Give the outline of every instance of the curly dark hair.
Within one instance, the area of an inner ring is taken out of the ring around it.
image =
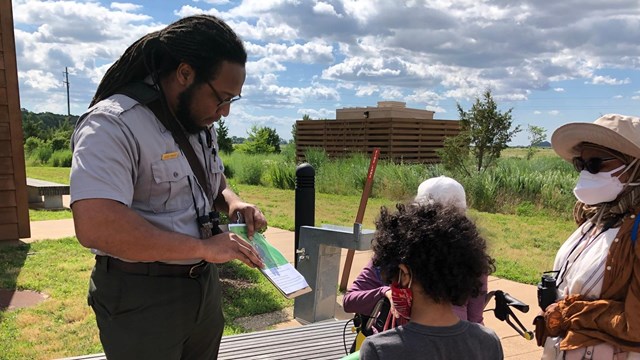
[[[457,208],[440,204],[422,204],[412,203],[407,205],[400,204],[396,205],[397,211],[392,213],[384,206],[381,210],[380,216],[376,221],[377,231],[373,239],[373,263],[380,268],[384,280],[388,283],[398,278],[399,264],[404,264],[411,270],[412,280],[420,284],[428,296],[438,303],[447,302],[457,305],[462,305],[471,297],[479,294],[482,285],[481,277],[495,271],[494,261],[488,254],[485,240],[480,236],[474,223]]]
[[[90,106],[114,94],[122,87],[132,82],[144,80],[147,76],[151,75],[156,83],[164,75],[176,69],[181,62],[191,65],[196,70],[196,82],[203,82],[214,78],[223,61],[227,61],[243,65],[247,62],[247,53],[241,40],[233,30],[222,20],[212,15],[195,15],[180,19],[161,30],[148,34],[133,43],[113,65],[108,69],[99,85],[91,102]]]

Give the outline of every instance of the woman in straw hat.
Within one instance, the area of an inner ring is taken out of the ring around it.
[[[640,205],[640,162],[640,118],[620,115],[606,115],[591,123],[572,123],[559,127],[552,136],[552,146],[559,156],[572,163],[580,175],[574,190],[577,201],[574,211],[574,217],[579,227],[560,248],[555,259],[553,272],[557,289],[557,301],[547,307],[544,312],[547,339],[544,343],[543,359],[640,359],[640,247],[635,244],[638,232]]]

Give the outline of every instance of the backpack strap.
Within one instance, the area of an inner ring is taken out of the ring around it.
[[[160,94],[158,90],[151,85],[143,82],[134,82],[126,85],[118,89],[117,93],[127,96],[135,100],[140,104],[147,105],[153,101],[159,99]]]

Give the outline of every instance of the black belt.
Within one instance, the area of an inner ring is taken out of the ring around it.
[[[95,255],[96,264],[104,269],[108,272],[113,270],[129,274],[150,276],[167,277],[179,277],[196,278],[209,269],[209,263],[204,260],[198,263],[186,265],[173,264],[169,264],[158,262],[144,263],[146,262],[127,262],[108,256]]]

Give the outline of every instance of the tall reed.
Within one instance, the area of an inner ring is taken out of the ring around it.
[[[519,156],[511,156],[499,159],[496,166],[480,173],[475,173],[470,176],[448,172],[439,164],[409,164],[380,161],[377,166],[371,196],[403,202],[411,200],[415,194],[419,184],[430,177],[446,175],[458,180],[466,189],[468,206],[480,211],[500,213],[531,215],[539,214],[569,218],[575,200],[571,191],[578,176],[571,166],[558,157],[547,153],[543,156],[537,156],[529,160]],[[313,165],[316,171],[315,186],[316,191],[322,193],[346,195],[358,195],[362,193],[366,179],[370,158],[363,154],[353,154],[347,157],[336,159],[330,159],[324,151],[317,149],[309,149],[305,154],[307,161]],[[295,187],[295,171],[297,164],[292,152],[282,155],[251,155],[236,153],[224,157],[225,165],[231,168],[234,180],[241,183],[267,186],[284,189],[291,189]]]

